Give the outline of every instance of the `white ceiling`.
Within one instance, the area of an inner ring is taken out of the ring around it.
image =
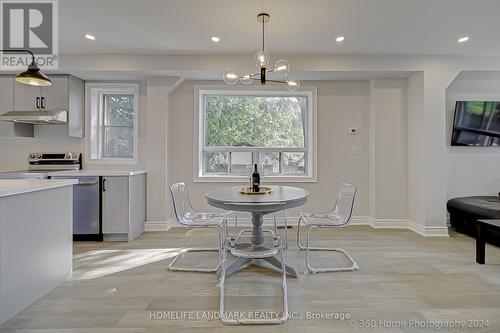
[[[267,47],[270,52],[285,54],[324,55],[352,54],[361,55],[500,55],[500,0],[304,0],[82,0],[59,0],[60,53],[67,54],[81,53],[96,54],[110,53],[137,54],[252,54],[260,47],[261,29],[255,18],[258,12],[265,11],[271,13],[271,20],[267,27]],[[462,44],[456,42],[459,36],[471,36],[470,42]],[[85,32],[96,36],[96,41],[89,41],[82,36]],[[335,37],[339,35],[344,35],[346,39],[342,44],[336,44]],[[220,36],[221,40],[217,45],[209,40],[212,35]]]

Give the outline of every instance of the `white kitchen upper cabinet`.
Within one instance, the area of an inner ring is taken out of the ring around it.
[[[76,77],[69,75],[55,75],[50,77],[53,85],[49,87],[36,87],[15,82],[13,77],[9,78],[14,82],[13,103],[13,107],[15,111],[36,111],[40,110],[53,111],[68,111],[68,135],[72,137],[84,137],[84,93],[85,95],[84,81]]]
[[[14,110],[14,89],[15,81],[13,77],[0,77],[0,115]],[[15,123],[4,121],[0,121],[0,137],[16,136],[29,137],[33,137],[33,125]]]
[[[41,90],[41,97],[43,100],[43,105],[45,110],[66,110],[68,113],[68,134],[72,137],[84,137],[84,82],[79,78],[69,75],[70,76],[55,77],[51,77],[53,84],[51,87],[43,87]]]
[[[42,109],[49,110],[67,110],[69,105],[68,96],[69,96],[68,89],[68,77],[53,77],[51,78],[53,85],[49,87],[37,87],[15,82],[15,89],[14,93],[15,99],[15,111],[34,111]],[[42,104],[41,98],[44,98],[44,103]]]
[[[41,96],[44,100],[44,105],[45,110],[55,111],[62,110],[68,110],[69,106],[68,78],[69,77],[55,77],[51,78],[53,85],[49,87],[45,87],[41,88]]]
[[[14,111],[33,111],[38,110],[39,106],[40,106],[41,88],[17,82],[13,78],[14,84]]]
[[[70,76],[67,78],[68,86],[68,114],[69,122],[68,127],[69,136],[74,137],[84,137],[84,126],[85,128],[84,120],[85,108],[84,110],[85,96],[85,86],[84,81],[74,76]]]

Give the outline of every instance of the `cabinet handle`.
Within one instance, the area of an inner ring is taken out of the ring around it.
[[[106,191],[105,184],[106,180],[107,179],[103,178],[102,187],[102,191],[105,192]]]
[[[44,109],[45,109],[45,97],[41,97],[41,108]]]
[[[39,109],[40,109],[40,97],[36,97],[36,108]]]

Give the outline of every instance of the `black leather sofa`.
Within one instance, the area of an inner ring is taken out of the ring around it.
[[[447,209],[450,215],[450,220],[451,226],[459,232],[475,237],[476,233],[476,221],[479,219],[500,219],[500,196],[473,196],[471,197],[461,197],[452,199],[447,202]],[[492,231],[485,236],[487,242],[500,246],[500,233]]]

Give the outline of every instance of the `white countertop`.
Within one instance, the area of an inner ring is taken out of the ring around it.
[[[0,197],[2,197],[26,193],[37,191],[44,190],[72,185],[77,184],[77,180],[71,179],[57,180],[41,179],[10,179],[8,180],[0,180]]]
[[[81,170],[75,170],[61,171],[48,173],[49,176],[132,176],[146,173],[146,170],[116,170],[112,169],[108,170],[102,169],[98,170],[94,169],[85,169]]]

